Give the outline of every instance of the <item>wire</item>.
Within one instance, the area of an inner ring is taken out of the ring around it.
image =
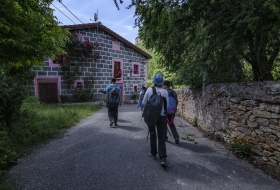
[[[73,16],[83,24],[86,24],[82,22],[70,9],[60,1],[58,2],[61,3]],[[87,26],[86,27],[90,30],[88,31],[94,32],[92,29]],[[97,32],[98,30],[98,22],[97,24]],[[84,29],[81,30],[86,31]]]
[[[61,2],[60,2],[73,16],[83,24],[84,24],[78,17],[67,8],[67,6],[66,6]]]
[[[75,24],[77,24],[65,14],[59,9],[54,5],[51,3],[53,6],[65,16]]]

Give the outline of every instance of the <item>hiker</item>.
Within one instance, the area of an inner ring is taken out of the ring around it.
[[[114,83],[116,83],[116,79],[114,78],[111,79],[111,84],[106,87],[106,95],[105,100],[106,106],[108,109],[108,116],[110,121],[110,125],[111,127],[114,123],[115,126],[118,126],[118,106],[121,106],[122,101],[120,93],[121,93],[121,90],[119,86]]]
[[[139,94],[139,98],[137,108],[140,108],[141,106],[141,113],[143,113],[143,109],[142,102],[147,89],[144,85],[143,85],[141,90]]]
[[[172,82],[168,81],[164,81],[164,83],[163,87],[168,91],[169,103],[168,107],[167,108],[167,115],[166,119],[170,129],[171,129],[172,136],[174,137],[176,145],[177,144],[179,143],[179,137],[178,133],[174,124],[174,120],[177,109],[178,101],[177,95],[175,91],[170,88],[172,85],[173,87]],[[167,127],[166,134],[166,142],[168,139],[167,132],[168,128]]]
[[[156,159],[157,157],[157,152],[161,161],[161,165],[164,167],[168,166],[167,165],[166,160],[167,155],[166,154],[166,147],[165,140],[167,125],[165,112],[168,105],[168,94],[166,89],[162,88],[163,82],[164,84],[163,76],[160,74],[156,74],[153,79],[154,87],[150,87],[147,89],[142,102],[142,106],[144,107],[144,111],[143,114],[144,120],[148,126],[149,131],[150,135],[150,144],[151,150],[148,154],[151,158]],[[152,105],[151,100],[153,100],[158,97],[161,98],[157,100],[161,100],[161,104],[158,105],[156,110],[150,110],[152,106],[156,104],[155,100]],[[157,140],[158,142],[158,147],[157,144]],[[157,132],[156,134],[156,130],[157,128]],[[161,95],[159,96],[156,95]]]

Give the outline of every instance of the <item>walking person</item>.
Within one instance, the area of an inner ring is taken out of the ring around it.
[[[178,133],[174,124],[174,120],[177,109],[178,103],[178,98],[176,92],[170,88],[172,86],[172,82],[168,81],[164,81],[164,83],[163,87],[167,90],[169,99],[169,104],[167,108],[167,117],[166,119],[170,129],[173,137],[174,137],[176,145],[177,144],[179,143],[179,137]],[[167,130],[166,133],[166,140],[168,139],[167,134]],[[168,128],[167,129],[168,131]]]
[[[139,94],[139,98],[137,108],[140,108],[141,106],[141,113],[143,113],[143,109],[142,102],[147,89],[144,85],[143,85],[141,90]]]
[[[105,98],[106,106],[108,109],[108,115],[110,122],[110,126],[113,126],[113,123],[115,127],[118,126],[118,106],[121,106],[122,101],[120,93],[121,93],[121,90],[119,86],[114,83],[116,83],[116,79],[114,78],[111,79],[111,84],[106,87],[106,94]]]
[[[167,126],[166,115],[166,109],[168,105],[168,94],[166,89],[162,88],[164,82],[162,74],[156,74],[153,79],[154,87],[150,87],[147,89],[143,99],[142,104],[144,106],[144,110],[143,114],[144,120],[148,126],[149,131],[150,135],[150,146],[151,150],[148,154],[151,158],[156,159],[158,155],[161,161],[161,165],[165,167],[167,166],[166,159],[167,155],[166,154],[166,148],[165,139]],[[158,146],[156,145],[158,141]]]

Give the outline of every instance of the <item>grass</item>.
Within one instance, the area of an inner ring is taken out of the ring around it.
[[[6,189],[4,182],[4,175],[7,169],[12,165],[16,163],[18,158],[27,152],[29,148],[39,144],[45,142],[50,139],[58,137],[64,130],[73,126],[78,123],[81,119],[85,118],[101,108],[100,106],[96,105],[54,105],[40,104],[38,100],[32,99],[28,99],[23,102],[20,113],[20,119],[12,124],[12,128],[7,128],[0,124],[0,189]]]

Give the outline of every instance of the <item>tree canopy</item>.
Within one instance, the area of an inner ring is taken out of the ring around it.
[[[272,71],[279,60],[280,42],[280,2],[273,0],[263,0],[253,1],[241,0],[239,1],[233,0],[162,0],[164,1],[152,0],[147,1],[141,0],[132,0],[131,6],[136,6],[135,14],[136,18],[135,24],[140,28],[139,32],[139,36],[144,42],[146,48],[153,50],[161,55],[160,63],[173,71],[177,71],[181,83],[197,86],[201,83],[203,75],[207,72],[213,81],[241,81],[245,79],[244,64],[250,64],[253,81],[273,80]]]
[[[66,29],[62,29],[59,25],[59,23],[53,15],[53,9],[49,8],[53,0],[30,0],[26,1],[18,0],[7,0],[2,2],[1,1],[0,12],[0,69],[5,66],[28,65],[37,65],[43,62],[44,58],[51,57],[53,58],[60,54],[64,53],[63,47],[68,38],[69,33]]]

